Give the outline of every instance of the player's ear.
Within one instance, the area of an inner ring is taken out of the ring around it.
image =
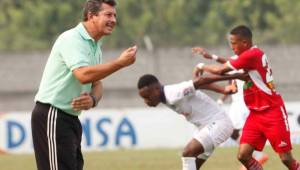
[[[245,47],[246,45],[248,47],[249,46],[253,46],[250,44],[252,44],[250,39],[246,38],[243,38],[242,41]]]
[[[246,48],[247,47],[249,46],[249,42],[245,39],[242,39],[241,42],[242,42],[242,46]]]

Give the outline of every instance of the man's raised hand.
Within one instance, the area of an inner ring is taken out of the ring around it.
[[[118,59],[118,63],[123,67],[128,66],[134,63],[136,59],[136,57],[137,49],[138,49],[136,45],[132,47],[130,47],[122,52],[119,58]]]

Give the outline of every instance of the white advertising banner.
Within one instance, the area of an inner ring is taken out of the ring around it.
[[[106,109],[96,109],[81,113],[80,118],[83,130],[82,143],[82,147],[83,151],[89,151],[125,148],[172,148],[184,146],[192,136],[194,127],[184,119],[184,117],[177,114],[169,109],[164,107],[156,108],[150,108],[143,108]],[[19,153],[31,153],[33,150],[32,144],[30,120],[31,116],[30,111],[26,112],[13,112],[0,114],[0,152]],[[288,102],[286,105],[289,116],[289,121],[291,132],[291,138],[293,143],[300,144],[300,102]]]
[[[82,140],[82,151],[126,148],[170,148],[179,147],[186,143],[192,134],[194,128],[191,124],[187,123],[183,117],[173,112],[167,108],[132,108],[128,109],[96,109],[89,111],[83,112],[80,117],[83,131]],[[8,113],[0,114],[0,152],[21,153],[33,152],[30,121],[31,117],[30,112],[12,112]]]

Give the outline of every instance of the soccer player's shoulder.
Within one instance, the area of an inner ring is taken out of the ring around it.
[[[264,54],[264,53],[261,49],[257,47],[252,47],[254,48],[250,48],[248,51],[249,54],[255,55],[255,56]]]
[[[251,48],[246,51],[242,54],[244,58],[250,58],[260,56],[262,56],[264,53],[262,50],[256,47],[252,48]]]

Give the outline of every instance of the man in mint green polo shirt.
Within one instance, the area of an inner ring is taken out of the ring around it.
[[[100,40],[103,36],[111,34],[116,23],[116,11],[115,7],[116,3],[114,0],[87,0],[84,7],[83,17],[83,21],[73,28],[61,34],[57,39],[53,46],[44,70],[40,86],[35,98],[36,105],[32,113],[32,132],[35,155],[38,170],[83,170],[83,160],[80,147],[82,131],[81,125],[78,116],[82,110],[87,110],[96,106],[101,97],[102,91],[102,87],[101,80],[106,77],[122,68],[130,65],[134,63],[137,50],[136,46],[127,49],[117,58],[110,62],[102,64],[102,53],[100,48],[101,44]]]

